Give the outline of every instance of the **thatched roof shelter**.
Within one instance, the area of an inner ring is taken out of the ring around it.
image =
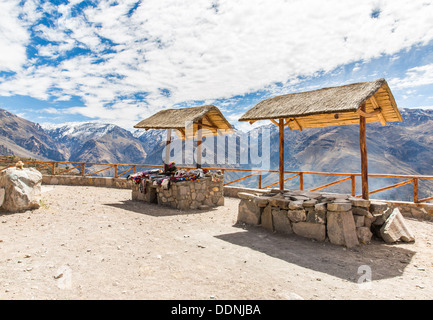
[[[239,120],[253,123],[259,120],[269,120],[278,126],[280,134],[279,140],[280,152],[279,164],[280,178],[280,190],[284,191],[284,127],[288,126],[291,130],[297,129],[301,131],[307,128],[313,128],[342,125],[359,124],[360,128],[361,167],[362,175],[362,195],[364,199],[368,199],[368,181],[366,135],[366,123],[379,122],[384,126],[387,122],[396,121],[402,121],[402,118],[390,89],[385,79],[379,79],[374,81],[357,83],[336,87],[325,88],[312,91],[277,96],[262,101],[246,112]]]
[[[227,134],[233,132],[233,127],[225,118],[217,107],[213,105],[176,109],[169,109],[163,110],[140,122],[133,127],[135,128],[148,130],[151,129],[167,129],[167,133],[165,163],[168,164],[170,156],[169,157],[170,150],[169,146],[171,142],[171,130],[175,129],[179,138],[183,140],[197,138],[197,155],[196,157],[197,167],[201,167],[202,145],[202,136],[214,136],[220,134]]]
[[[379,79],[374,81],[352,84],[336,87],[325,88],[313,91],[289,94],[273,97],[262,101],[244,114],[239,120],[253,122],[260,120],[281,119],[286,119],[287,125],[291,130],[341,125],[358,124],[362,112],[360,108],[365,103],[366,122],[381,122],[384,126],[386,122],[395,121],[403,121],[390,89],[385,79]]]
[[[176,129],[179,137],[182,139],[189,139],[195,136],[200,124],[202,128],[202,136],[209,136],[218,135],[218,129],[220,133],[230,133],[233,129],[230,123],[225,118],[217,107],[212,105],[177,109],[169,109],[163,110],[140,122],[133,127],[136,128],[149,130],[150,129]],[[185,128],[186,124],[192,124],[191,128]]]

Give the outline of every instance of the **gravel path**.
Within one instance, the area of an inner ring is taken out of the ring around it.
[[[293,235],[285,236],[269,232],[256,227],[236,226],[238,199],[226,198],[224,206],[217,209],[182,211],[131,201],[131,190],[91,187],[43,186],[43,206],[37,210],[11,214],[0,214],[0,299],[186,299],[190,300],[231,299],[431,299],[433,295],[432,223],[406,219],[416,238],[416,243],[389,245],[377,240],[351,250],[328,243],[319,243]],[[372,282],[357,283],[371,274]]]

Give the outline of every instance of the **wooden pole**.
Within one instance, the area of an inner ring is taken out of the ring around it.
[[[284,191],[284,119],[279,119],[279,188],[281,193],[285,192]]]
[[[362,189],[362,198],[367,200],[369,199],[368,182],[368,168],[367,157],[366,134],[366,120],[364,116],[360,116],[360,124],[359,128],[360,142],[361,164]],[[365,102],[361,107],[361,111],[365,113]]]
[[[165,164],[169,164],[170,153],[170,149],[171,139],[172,129],[167,129],[166,145],[165,154]]]
[[[197,124],[197,168],[201,168],[202,162],[202,126],[201,119]]]

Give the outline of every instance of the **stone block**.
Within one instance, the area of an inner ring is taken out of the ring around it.
[[[317,240],[318,241],[325,241],[326,237],[326,227],[324,224],[320,224],[308,222],[296,222],[298,223],[293,223],[292,228],[293,228],[293,232],[298,235],[304,237]]]
[[[302,210],[288,210],[288,216],[290,220],[290,221],[295,222],[301,222],[306,220],[306,212],[303,208]]]
[[[220,196],[216,204],[218,206],[224,206],[224,196]]]
[[[344,245],[349,248],[353,247],[359,244],[354,219],[351,211],[327,211],[327,232],[330,242],[334,244],[340,245]]]
[[[0,207],[2,206],[4,199],[5,194],[5,190],[4,188],[0,188]]]
[[[356,197],[350,197],[349,200],[351,201],[352,205],[353,206],[358,207],[362,207],[368,209],[370,205],[370,200],[368,200]]]
[[[360,228],[356,228],[356,231],[359,242],[363,244],[369,244],[373,235],[373,234],[368,227],[358,227]]]
[[[348,201],[343,201],[339,202],[333,201],[335,202],[329,203],[327,205],[327,209],[328,211],[341,212],[348,211],[352,209],[352,203]]]
[[[275,207],[278,207],[282,209],[287,209],[289,208],[290,200],[286,199],[282,198],[284,199],[274,199],[274,201],[273,202]]]
[[[326,214],[327,208],[327,203],[319,203],[315,205],[314,208],[316,212],[325,212]]]
[[[376,218],[370,213],[366,216],[364,216],[364,223],[365,227],[371,228],[372,224],[375,220]]]
[[[276,195],[268,198],[270,199],[268,200],[270,205],[274,207],[278,207],[277,202],[279,200],[284,199],[284,196],[282,194],[278,194]]]
[[[396,242],[400,240],[406,242],[412,242],[416,240],[412,232],[408,227],[405,222],[403,217],[398,208],[394,208],[389,216],[380,230],[380,234],[383,240],[388,243],[392,243]]]
[[[303,206],[304,200],[293,200],[295,201],[290,201],[289,205],[289,209],[292,210],[298,210],[303,209]]]
[[[365,216],[355,215],[353,215],[355,223],[355,225],[357,228],[360,227],[364,227],[365,223]]]
[[[260,207],[266,207],[268,205],[269,201],[268,197],[258,196],[253,199],[255,200],[253,200],[256,205]]]
[[[323,224],[327,223],[326,222],[326,210],[324,211],[320,211],[312,210],[307,212],[306,221],[307,222]]]
[[[303,202],[303,207],[315,207],[315,205],[316,205],[318,201],[315,199],[309,199],[311,200],[307,200]]]
[[[273,207],[271,213],[272,213],[273,223],[274,230],[277,232],[289,234],[293,233],[293,232],[290,220],[288,217],[288,213],[287,210],[283,210],[279,208],[278,208]]]
[[[352,212],[354,215],[367,216],[372,214],[368,211],[369,210],[363,207],[353,207],[352,210]]]
[[[374,200],[372,200],[370,204],[370,206],[369,211],[374,215],[382,214],[383,213],[388,209],[388,205],[387,203]]]
[[[239,198],[242,199],[249,200],[253,200],[256,196],[253,194],[243,192],[239,192],[238,195]]]
[[[374,225],[379,226],[383,225],[390,215],[392,214],[393,210],[394,209],[388,208],[383,212],[381,213],[372,213],[373,217],[375,217],[375,221],[373,223]],[[381,211],[377,211],[375,212],[379,212]]]
[[[261,227],[262,227],[268,230],[272,231],[274,230],[273,225],[272,212],[272,207],[269,205],[263,209],[261,216],[261,223],[260,221]]]
[[[238,210],[237,222],[243,222],[250,225],[258,225],[260,224],[261,212],[263,209],[254,204],[251,200],[242,199],[239,203]]]

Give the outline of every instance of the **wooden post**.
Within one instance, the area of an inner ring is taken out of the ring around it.
[[[201,168],[202,162],[202,126],[201,119],[197,124],[197,156],[196,160],[197,164],[197,168]]]
[[[300,190],[304,190],[303,175],[302,171],[299,175],[300,180],[299,178],[300,186]]]
[[[368,166],[367,157],[366,134],[366,120],[364,116],[360,116],[360,123],[359,128],[360,142],[361,164],[362,187],[362,198],[367,200],[369,199],[368,188]],[[365,102],[361,107],[361,111],[365,113]]]
[[[355,175],[351,175],[351,185],[352,193],[351,191],[352,196],[355,196],[356,194],[356,184]]]
[[[419,186],[419,182],[418,178],[414,178],[413,181],[413,186],[414,190],[413,188],[414,193],[413,200],[414,203],[418,203],[419,201],[419,190],[418,192]]]
[[[171,139],[172,129],[167,129],[166,145],[165,154],[165,164],[169,164],[170,153],[170,149]]]
[[[262,189],[262,172],[259,173],[258,182],[258,188],[261,189]]]
[[[285,192],[284,191],[284,119],[279,119],[279,188],[281,193]]]

